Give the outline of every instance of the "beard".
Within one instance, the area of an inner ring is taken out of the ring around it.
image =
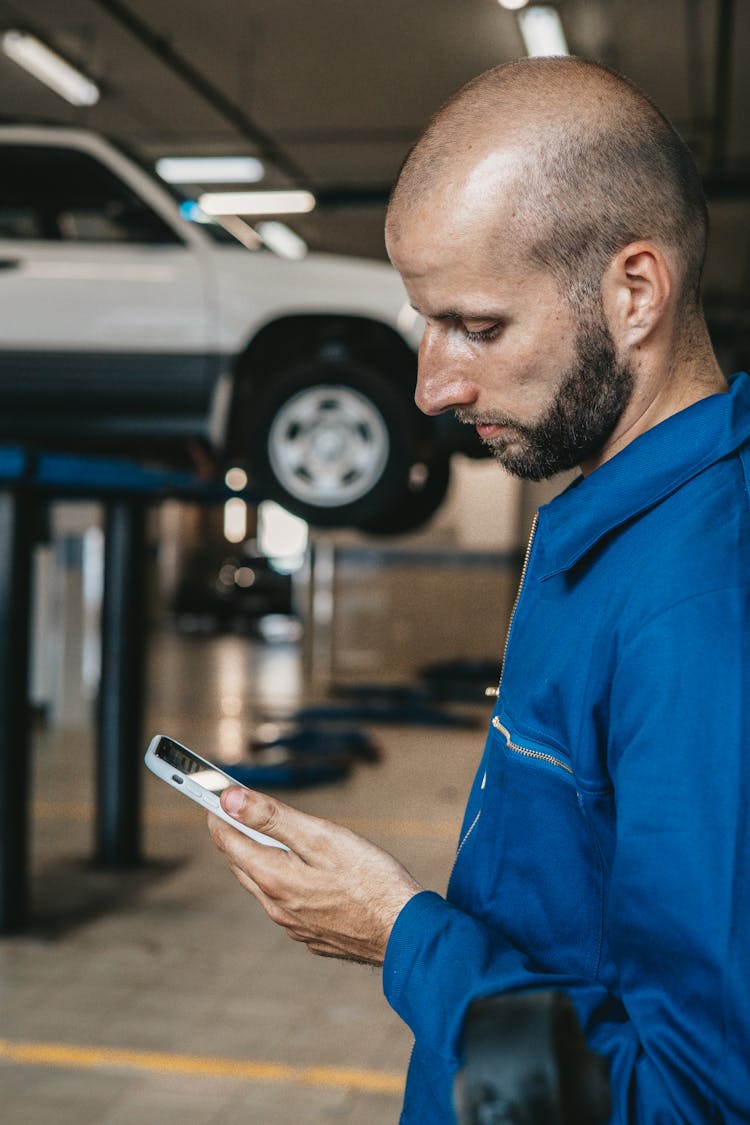
[[[509,437],[498,436],[482,440],[505,469],[513,475],[527,480],[538,481],[576,467],[601,449],[613,432],[632,395],[634,379],[631,367],[617,363],[614,342],[601,315],[581,322],[576,333],[576,359],[563,374],[552,404],[537,423],[523,424],[507,416],[476,416],[469,410],[456,410],[455,414],[461,423],[502,425],[514,431]]]

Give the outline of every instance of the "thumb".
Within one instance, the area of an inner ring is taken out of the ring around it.
[[[233,786],[224,791],[221,797],[221,803],[225,812],[244,825],[261,832],[290,847],[302,857],[315,848],[319,840],[321,826],[326,823],[301,812],[267,795],[238,786]]]
[[[220,801],[224,811],[242,823],[250,823],[245,821],[246,795],[249,791],[245,787],[233,786],[224,790],[221,796]]]
[[[225,790],[221,797],[221,803],[224,811],[242,824],[286,843],[284,834],[291,826],[287,825],[288,814],[294,812],[289,807],[264,794],[253,791],[241,786],[234,786]]]

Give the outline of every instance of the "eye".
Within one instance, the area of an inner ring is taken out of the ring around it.
[[[465,327],[463,329],[464,338],[470,342],[475,342],[479,343],[492,341],[498,336],[501,330],[501,325],[495,324],[485,329],[473,331]]]

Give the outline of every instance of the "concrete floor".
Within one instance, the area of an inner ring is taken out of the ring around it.
[[[384,1002],[378,970],[315,958],[273,926],[229,874],[209,841],[201,812],[151,776],[145,776],[144,867],[117,875],[92,868],[93,743],[90,731],[46,730],[37,733],[34,749],[33,882],[34,925],[28,934],[0,940],[0,1119],[4,1125],[291,1125],[330,1122],[370,1125],[396,1121],[411,1035]],[[359,765],[347,782],[279,794],[302,809],[342,821],[398,855],[425,886],[443,891],[450,871],[465,796],[482,747],[484,707],[479,706],[477,731],[382,726],[370,729],[385,753],[381,765]],[[163,633],[151,642],[147,735],[161,730],[213,757],[237,758],[263,712],[293,706],[301,697],[299,658],[294,646],[264,647],[243,637],[189,638]]]

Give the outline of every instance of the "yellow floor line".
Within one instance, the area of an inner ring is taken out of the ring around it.
[[[361,833],[382,833],[396,838],[435,839],[446,840],[452,843],[457,841],[461,821],[376,818],[336,817],[336,822]],[[72,802],[37,800],[33,803],[34,815],[46,820],[72,820],[89,823],[94,815],[93,806],[84,802]],[[198,809],[176,805],[172,807],[146,807],[145,818],[148,823],[187,823],[195,821],[200,814]]]
[[[195,1077],[225,1078],[256,1082],[293,1084],[325,1088],[341,1088],[352,1091],[399,1096],[403,1090],[403,1077],[395,1073],[348,1067],[297,1067],[279,1063],[109,1048],[98,1048],[50,1042],[14,1041],[0,1038],[0,1061],[32,1065],[91,1070],[126,1069],[159,1074],[180,1074]]]

